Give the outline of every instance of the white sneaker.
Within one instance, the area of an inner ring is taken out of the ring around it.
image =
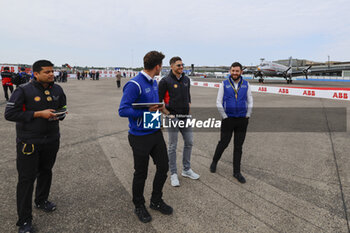
[[[199,179],[200,175],[196,173],[191,169],[190,169],[186,171],[182,170],[182,176],[190,178],[195,180],[198,179]]]
[[[170,178],[171,182],[171,184],[173,187],[177,187],[180,186],[178,176],[175,172],[174,174],[172,174]]]

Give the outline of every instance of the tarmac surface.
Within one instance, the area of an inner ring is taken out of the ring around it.
[[[164,200],[175,209],[172,216],[166,216],[148,208],[153,220],[148,224],[141,223],[133,212],[131,185],[133,174],[133,157],[127,138],[128,132],[128,120],[118,116],[117,112],[122,94],[122,89],[116,89],[115,79],[102,79],[98,81],[86,80],[82,81],[70,80],[66,83],[60,84],[64,89],[67,96],[69,114],[61,124],[61,145],[55,165],[50,200],[57,204],[57,211],[47,214],[33,209],[33,223],[38,232],[214,232],[349,232],[350,200],[350,128],[348,123],[344,132],[300,132],[293,130],[282,132],[257,132],[249,127],[243,149],[242,164],[242,174],[247,178],[247,183],[242,185],[232,177],[232,141],[223,154],[215,174],[210,173],[209,168],[215,148],[220,136],[219,131],[207,132],[195,131],[192,155],[192,169],[201,175],[199,181],[181,177],[183,140],[179,137],[177,162],[181,187],[174,188],[170,185],[169,176],[164,187]],[[2,116],[0,121],[1,145],[0,168],[0,232],[17,232],[15,224],[17,220],[15,195],[17,178],[15,144],[15,123],[6,121]],[[253,93],[255,108],[301,107],[312,108],[345,107],[347,111],[346,119],[349,123],[350,102],[346,101],[259,93]],[[191,87],[193,108],[215,108],[217,88]],[[149,174],[145,188],[146,204],[148,207],[155,167],[150,161]],[[0,104],[0,114],[4,114],[5,102],[1,95]],[[328,125],[327,112],[319,118]],[[254,109],[250,122],[254,123]],[[267,120],[260,124],[272,124]],[[163,133],[167,142],[167,132]],[[122,85],[127,81],[123,78]]]

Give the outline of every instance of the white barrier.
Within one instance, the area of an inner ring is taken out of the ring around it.
[[[99,78],[116,78],[116,73],[117,75],[118,70],[98,70],[91,69],[89,70],[96,73],[97,72],[99,72],[100,73]],[[131,70],[126,70],[122,69],[124,70],[119,70],[121,73],[122,77],[124,77],[124,75],[128,78],[136,76],[138,72]],[[68,74],[68,78],[76,78],[76,74]],[[90,78],[90,76],[88,74],[86,78]]]
[[[345,100],[350,101],[350,88],[324,88],[302,87],[286,87],[268,86],[264,86],[250,85],[253,92],[269,93],[274,94],[284,95],[299,96],[309,97],[322,98],[330,99]],[[207,82],[191,81],[191,85],[196,86],[203,87],[216,88],[220,88],[221,83]]]

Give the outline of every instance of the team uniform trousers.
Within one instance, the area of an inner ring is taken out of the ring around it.
[[[145,203],[144,194],[143,196],[145,183],[147,177],[149,160],[149,156],[151,156],[156,167],[156,173],[153,182],[153,189],[151,199],[151,201],[156,203],[160,201],[162,197],[162,190],[165,182],[167,178],[167,173],[169,168],[168,163],[168,159],[166,145],[163,136],[162,132],[159,130],[154,133],[146,135],[137,136],[130,134],[128,136],[130,146],[132,147],[134,160],[134,174],[132,187],[133,201],[134,205],[137,207]]]
[[[17,142],[17,167],[18,173],[17,196],[17,210],[19,218],[17,225],[20,226],[27,222],[32,220],[32,198],[35,180],[36,180],[35,203],[40,203],[47,200],[49,195],[52,178],[52,169],[54,165],[59,147],[59,140],[45,144],[34,144],[34,150],[32,150],[32,144],[27,144],[25,148],[22,142]],[[25,152],[23,154],[23,147]],[[26,154],[32,152],[31,154]]]
[[[231,140],[233,132],[234,134],[234,140],[233,163],[233,167],[234,173],[240,173],[240,168],[242,153],[242,147],[245,139],[249,118],[238,118],[228,117],[222,121],[221,129],[220,140],[216,148],[215,153],[213,158],[213,162],[217,163],[221,157],[223,152],[227,147]]]

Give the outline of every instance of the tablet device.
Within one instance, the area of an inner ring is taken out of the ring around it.
[[[132,104],[133,108],[148,108],[153,105],[158,105],[158,107],[160,107],[164,105],[164,103],[158,102],[156,103],[134,103]]]
[[[58,116],[62,115],[67,113],[67,109],[65,108],[61,108],[63,109],[59,109],[53,112],[55,114]]]

